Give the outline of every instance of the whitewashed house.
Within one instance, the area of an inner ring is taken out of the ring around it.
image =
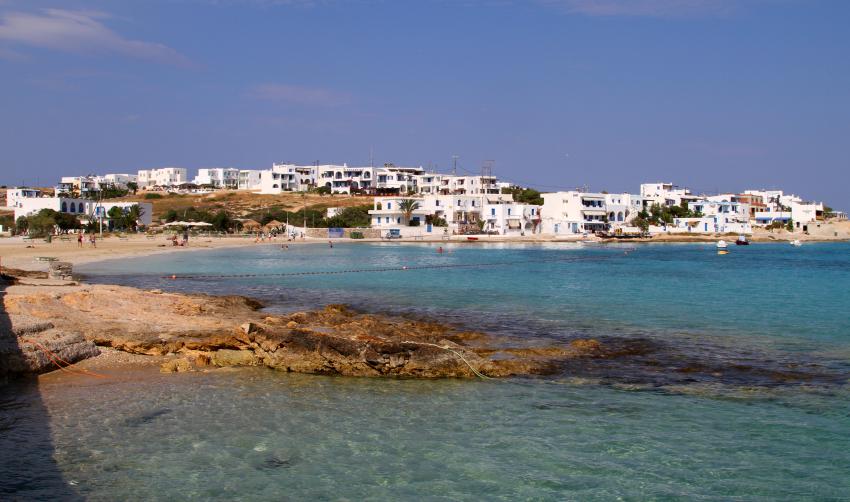
[[[36,214],[44,209],[48,209],[77,216],[84,222],[99,218],[101,214],[106,218],[109,210],[114,207],[119,207],[126,210],[134,206],[139,206],[141,214],[138,224],[151,225],[153,212],[152,204],[143,202],[100,202],[91,199],[57,196],[50,197],[46,196],[39,190],[23,188],[8,189],[7,196],[7,204],[14,209],[16,219]]]
[[[626,193],[619,193],[617,194],[605,194],[605,208],[609,225],[613,228],[621,228],[628,227],[632,221],[640,213],[643,208],[643,199],[638,195]]]
[[[504,235],[532,235],[542,231],[540,210],[542,206],[520,203],[505,199],[495,199],[485,196],[485,202],[481,218],[485,223],[482,231]],[[508,194],[502,197],[510,197]]]
[[[237,189],[242,190],[261,190],[261,170],[240,170],[237,179]]]
[[[546,234],[562,235],[592,233],[600,231],[605,231],[609,228],[608,219],[608,212],[606,208],[606,194],[575,191],[543,193],[544,202],[542,209],[542,232]]]
[[[421,167],[403,167],[387,164],[383,167],[374,168],[374,188],[377,193],[390,193],[402,195],[414,193],[418,193],[418,182],[425,169]]]
[[[176,186],[188,183],[188,172],[186,168],[170,167],[144,170],[139,170],[137,175],[138,179],[138,184],[140,188],[148,188],[156,186],[163,187],[169,187]]]
[[[216,188],[230,188],[234,189],[238,187],[240,170],[233,168],[200,168],[194,179],[194,184],[212,186]]]
[[[657,204],[661,206],[668,206],[681,205],[688,202],[698,200],[698,196],[693,195],[689,189],[679,187],[670,183],[646,183],[640,185],[640,196],[642,201],[643,207],[648,210],[653,204]]]
[[[673,233],[724,233],[747,234],[752,233],[752,227],[750,221],[750,208],[748,204],[724,199],[732,199],[732,196],[714,196],[690,202],[687,209],[702,216],[691,218],[676,218],[671,226],[667,226],[667,231]]]
[[[374,177],[373,168],[369,167],[351,167],[346,164],[341,165],[324,165],[316,166],[316,185],[320,187],[325,187],[333,193],[349,194],[353,191],[370,190],[374,187]]]
[[[264,194],[277,194],[285,192],[297,191],[299,186],[299,174],[296,170],[296,166],[292,164],[273,164],[272,169],[260,171],[259,189],[259,193]]]
[[[411,216],[410,221],[414,221],[420,226],[425,224],[428,216],[433,216],[427,206],[424,198],[418,197],[396,196],[388,197],[375,197],[373,204],[373,208],[369,212],[372,221],[371,228],[389,229],[409,226],[409,222],[405,219],[405,215],[401,210],[401,201],[408,199],[416,201],[418,205]]]

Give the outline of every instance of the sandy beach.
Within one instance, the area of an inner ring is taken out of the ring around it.
[[[26,241],[19,237],[0,239],[0,266],[28,270],[45,271],[48,263],[35,260],[39,257],[50,257],[69,262],[75,265],[96,261],[173,252],[181,253],[196,250],[248,246],[264,244],[308,245],[326,243],[325,239],[313,238],[291,241],[280,238],[258,242],[255,237],[235,236],[222,238],[218,237],[192,236],[187,247],[174,247],[165,235],[150,236],[142,235],[133,235],[122,237],[111,236],[98,240],[95,248],[87,242],[80,248],[73,234],[68,241],[55,237],[50,244],[41,239]],[[593,236],[586,238],[580,235],[562,236],[531,235],[519,237],[515,236],[479,235],[473,242],[461,234],[445,239],[441,236],[385,241],[378,239],[334,239],[335,242],[355,243],[376,242],[394,242],[398,243],[421,242],[482,243],[498,242],[503,243],[582,242],[675,243],[700,242],[713,242],[723,238],[727,240],[735,236],[704,234],[658,234],[650,238],[620,239],[600,239]],[[771,232],[759,229],[747,238],[752,242],[786,242],[796,239],[808,242],[850,240],[850,221],[824,223],[810,229],[808,234],[797,232],[791,233],[784,231]]]

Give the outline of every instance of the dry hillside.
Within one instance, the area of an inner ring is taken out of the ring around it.
[[[150,202],[153,206],[153,215],[155,219],[161,218],[164,213],[171,209],[178,211],[192,207],[199,210],[216,211],[224,209],[234,217],[241,217],[256,211],[269,208],[278,208],[291,211],[296,211],[306,206],[313,209],[323,209],[329,207],[345,207],[372,204],[373,198],[369,196],[326,195],[291,193],[287,193],[275,195],[261,195],[243,191],[220,191],[209,194],[161,194],[163,198],[146,199],[143,191],[136,195],[112,200]]]

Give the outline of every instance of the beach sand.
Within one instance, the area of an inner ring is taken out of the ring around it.
[[[282,237],[258,243],[254,237],[237,236],[224,238],[192,236],[187,247],[174,247],[165,235],[157,235],[154,239],[144,235],[132,235],[120,238],[113,236],[97,240],[97,247],[93,247],[86,241],[81,249],[76,242],[76,236],[72,235],[67,242],[55,237],[50,244],[41,239],[26,241],[19,237],[0,239],[0,266],[28,270],[47,271],[47,263],[35,260],[39,257],[51,257],[77,265],[95,261],[172,252],[188,252],[192,250],[248,246],[263,244],[286,244],[292,246],[328,243],[326,239],[310,238],[303,240],[288,241]],[[850,221],[809,224],[809,233],[780,231],[771,232],[759,229],[747,237],[753,242],[785,242],[797,239],[804,241],[837,241],[850,240]],[[538,235],[516,236],[481,235],[474,241],[468,241],[467,236],[457,235],[448,239],[438,236],[416,239],[400,239],[391,242],[477,243],[500,242],[533,243],[551,242],[606,241],[593,236],[586,238],[581,235],[557,236]],[[734,240],[734,235],[690,234],[659,234],[650,238],[628,239],[622,242],[713,242],[719,239]],[[382,239],[334,240],[347,243],[382,242]]]

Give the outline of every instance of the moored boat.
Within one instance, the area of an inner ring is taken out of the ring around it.
[[[790,244],[795,247],[799,247],[803,245],[802,244],[800,240],[796,239],[792,241],[791,240]]]
[[[750,244],[745,235],[739,235],[736,241],[735,242],[736,245],[748,245]]]

